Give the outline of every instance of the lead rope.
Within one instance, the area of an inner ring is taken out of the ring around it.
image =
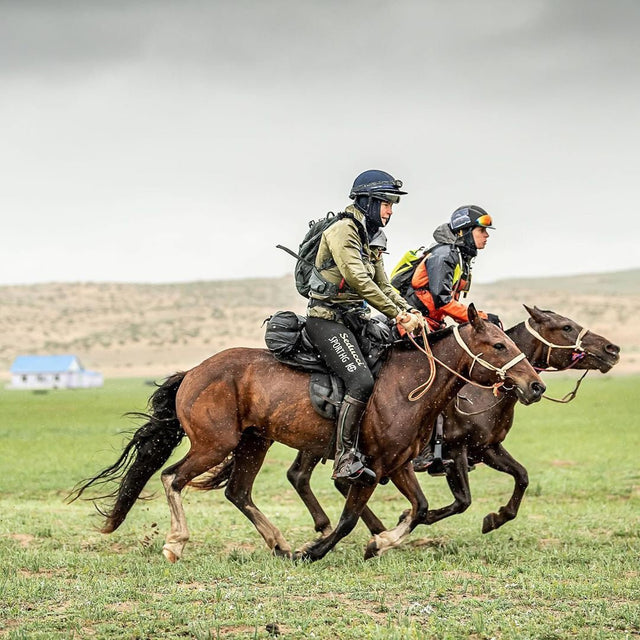
[[[589,371],[588,368],[578,380],[574,389],[566,394],[560,399],[553,398],[546,395],[541,396],[550,401],[558,403],[567,403],[572,401],[576,396],[579,388],[583,380],[586,376]]]
[[[461,409],[459,405],[460,398],[465,398],[457,393],[454,403],[454,409],[461,415],[468,416],[472,416],[481,414],[492,409],[503,401],[506,397],[506,395],[502,395],[495,403],[490,406],[475,412],[467,412]],[[467,402],[471,403],[473,402],[466,398]]]
[[[480,388],[492,390],[493,393],[497,398],[498,390],[504,383],[505,375],[506,370],[526,357],[521,353],[500,369],[480,358],[481,354],[475,355],[468,348],[459,335],[457,325],[453,325],[452,329],[457,342],[471,357],[473,361],[469,371],[471,371],[476,362],[490,369],[496,371],[500,375],[501,381],[492,385],[483,385],[465,377],[435,357],[432,352],[429,344],[424,324],[421,325],[421,333],[425,347],[420,346],[413,337],[411,333],[407,332],[409,339],[417,349],[426,355],[430,363],[430,374],[428,380],[417,387],[408,394],[408,400],[414,402],[420,399],[431,387],[435,378],[435,368],[434,363],[439,364],[453,374],[467,383]]]

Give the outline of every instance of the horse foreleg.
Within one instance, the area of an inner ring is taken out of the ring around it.
[[[528,474],[525,468],[508,453],[500,443],[484,450],[481,459],[485,464],[498,471],[511,475],[514,479],[515,484],[513,493],[507,505],[500,507],[498,513],[488,513],[483,520],[482,532],[487,533],[498,528],[507,522],[514,519],[517,515],[522,500],[529,483]]]
[[[453,515],[459,514],[467,510],[470,505],[472,500],[469,483],[466,447],[459,450],[451,450],[447,452],[453,459],[453,464],[448,466],[446,472],[446,479],[454,499],[454,501],[447,506],[429,511],[426,516],[426,524],[432,524]]]
[[[324,537],[328,535],[332,530],[331,524],[328,516],[318,501],[310,486],[310,478],[313,471],[322,457],[309,452],[299,451],[294,461],[287,471],[287,478],[292,485],[307,508],[314,522],[314,529]]]
[[[365,559],[379,556],[391,549],[400,546],[418,524],[425,523],[428,511],[428,502],[414,473],[412,465],[409,463],[389,477],[392,482],[411,504],[411,509],[404,512],[398,523],[394,528],[377,533],[370,539],[365,552]]]
[[[384,525],[370,508],[366,504],[360,516],[361,519],[373,535],[377,534],[386,530]],[[350,487],[350,483],[340,480],[335,480],[334,485],[342,494],[346,498]]]
[[[318,501],[310,486],[310,478],[321,457],[310,452],[300,451],[287,472],[287,477],[290,482],[307,508],[314,522],[314,529],[324,537],[331,533],[332,529],[329,518]],[[366,505],[360,517],[373,535],[387,529],[384,525]],[[337,480],[333,484],[346,499],[351,483]]]
[[[356,525],[363,509],[376,488],[377,484],[376,485],[364,487],[365,486],[354,485],[350,488],[341,517],[335,529],[327,536],[305,544],[295,554],[295,558],[307,561],[314,561],[322,558],[342,539],[348,535]]]
[[[266,455],[273,441],[246,430],[234,452],[234,466],[225,491],[225,497],[241,511],[253,524],[265,541],[270,550],[277,556],[291,557],[291,548],[277,527],[273,525],[254,503],[252,499],[252,490],[255,479],[262,466]]]

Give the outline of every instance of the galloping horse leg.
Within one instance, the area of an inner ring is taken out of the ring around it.
[[[411,508],[403,513],[398,523],[394,528],[377,533],[372,537],[367,545],[364,558],[367,559],[381,555],[390,549],[400,546],[415,527],[426,522],[428,511],[428,502],[415,475],[411,462],[410,462],[389,477],[398,489],[411,503]]]
[[[308,452],[300,451],[287,472],[287,477],[292,485],[307,508],[314,522],[314,529],[325,538],[332,530],[330,520],[315,496],[310,485],[310,476],[322,457]],[[373,535],[379,533],[387,528],[366,505],[360,517]],[[333,483],[340,493],[346,498],[351,484],[347,481],[337,479]]]
[[[339,521],[335,529],[327,536],[305,544],[295,552],[296,559],[311,561],[319,560],[332,550],[339,541],[350,533],[356,525],[363,509],[376,488],[377,484],[372,486],[365,486],[353,485],[350,489]]]
[[[470,505],[472,500],[469,482],[466,446],[458,449],[452,449],[448,450],[448,455],[455,461],[447,467],[446,474],[447,482],[455,501],[444,507],[429,511],[426,517],[426,524],[432,524],[446,518],[464,512]]]
[[[194,478],[222,462],[237,444],[237,439],[230,448],[212,450],[203,444],[199,449],[193,446],[183,459],[163,471],[161,477],[169,506],[171,517],[171,526],[163,547],[163,554],[167,560],[173,563],[180,559],[185,545],[189,538],[189,533],[181,497],[181,490]]]
[[[307,508],[314,522],[314,529],[321,534],[322,537],[326,537],[332,530],[331,524],[328,516],[318,501],[310,486],[310,478],[313,471],[322,457],[312,453],[303,451],[299,451],[295,459],[287,471],[287,478],[292,485]]]
[[[482,451],[481,461],[496,470],[511,475],[515,482],[514,491],[507,505],[500,507],[498,513],[488,513],[483,520],[482,532],[487,533],[498,528],[516,517],[523,497],[529,483],[528,474],[525,468],[511,456],[501,444],[496,444]]]
[[[273,441],[265,438],[254,432],[245,430],[239,443],[234,452],[234,466],[227,486],[225,490],[225,497],[241,511],[254,525],[267,544],[270,550],[277,556],[291,557],[291,548],[277,527],[272,524],[254,503],[252,499],[252,488],[256,477],[263,464],[266,455]]]
[[[373,535],[380,533],[386,530],[386,528],[371,509],[366,504],[360,515],[362,521]],[[334,485],[343,496],[347,496],[350,485],[347,481],[337,479],[334,481]]]

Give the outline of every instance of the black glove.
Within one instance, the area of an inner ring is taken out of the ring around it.
[[[496,314],[488,313],[487,314],[487,320],[492,323],[503,329],[503,325],[500,319]]]

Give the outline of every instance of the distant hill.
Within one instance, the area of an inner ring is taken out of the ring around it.
[[[262,321],[278,309],[289,309],[304,314],[305,302],[297,293],[290,275],[281,278],[180,283],[175,284],[59,283],[0,287],[0,377],[7,379],[9,367],[15,355],[75,353],[86,367],[102,371],[107,376],[145,376],[160,378],[180,369],[190,368],[217,351],[232,346],[264,347]],[[507,327],[525,318],[523,303],[553,310],[571,317],[622,346],[623,360],[618,371],[640,371],[640,269],[616,273],[583,275],[552,278],[503,280],[488,284],[475,284],[467,301],[474,301],[478,307],[499,314]]]

